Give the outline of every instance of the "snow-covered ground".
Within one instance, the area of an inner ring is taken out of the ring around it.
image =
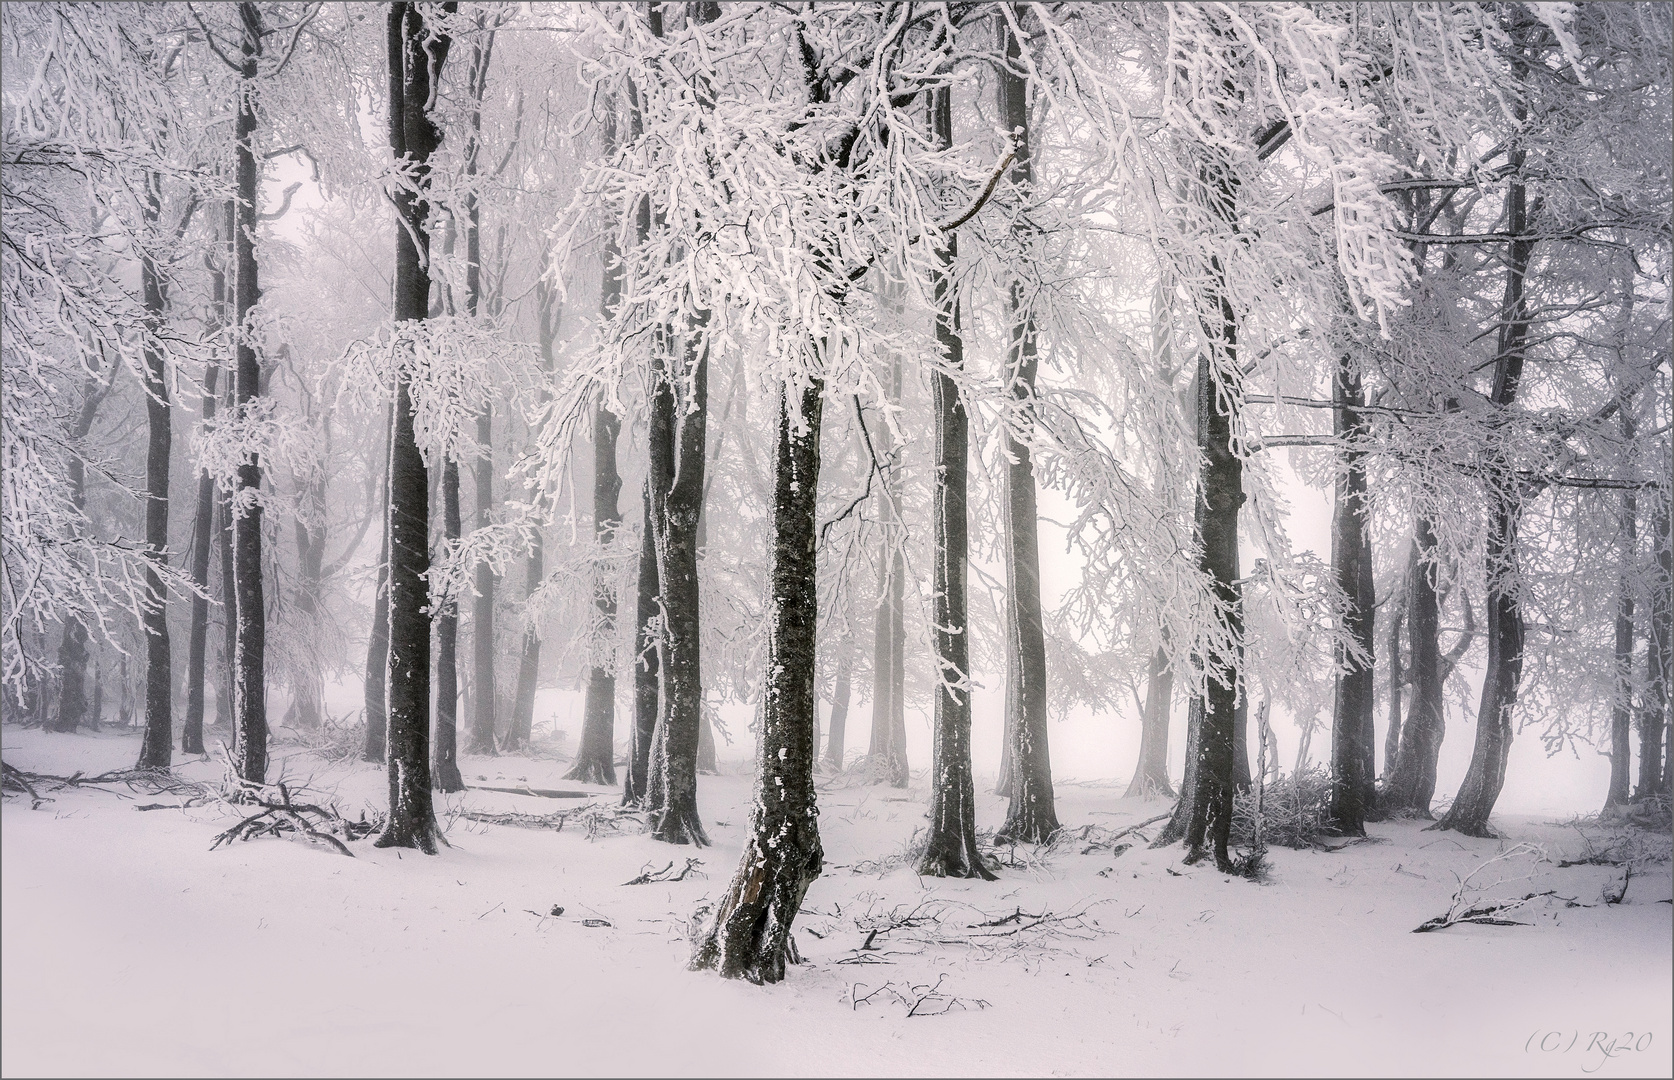
[[[1528,926],[1466,926],[1415,936],[1413,927],[1448,908],[1457,880],[1507,845],[1394,823],[1372,826],[1379,841],[1333,852],[1274,850],[1270,876],[1259,885],[1181,863],[1178,849],[1018,851],[998,883],[921,880],[899,858],[923,816],[924,791],[852,786],[821,793],[827,871],[811,890],[795,934],[805,959],[780,986],[758,987],[685,971],[687,921],[737,864],[750,777],[703,777],[699,797],[714,847],[673,850],[639,835],[484,826],[463,811],[546,813],[578,802],[473,790],[441,800],[449,845],[438,858],[353,844],[354,859],[306,843],[267,838],[210,851],[210,839],[236,818],[219,805],[136,813],[136,804],[170,800],[88,788],[58,790],[38,809],[8,794],[0,818],[4,1075],[1187,1074],[1670,1075],[1671,880],[1668,863],[1642,868],[1619,906],[1598,903],[1613,868],[1555,864],[1583,847],[1575,829],[1530,817],[1498,820],[1509,840],[1540,843],[1550,861],[1521,856],[1482,875],[1498,897],[1551,889],[1585,906],[1545,898],[1523,909]],[[125,733],[56,735],[5,726],[4,760],[24,770],[59,775],[130,767],[138,739]],[[306,782],[352,816],[386,802],[382,769],[280,745],[272,772]],[[1062,786],[1058,811],[1066,826],[1117,829],[1163,812],[1165,803],[1120,799],[1121,784]],[[462,767],[470,784],[569,788],[558,760],[468,757]],[[622,885],[638,873],[701,858],[700,873],[676,883]],[[928,921],[878,934],[863,952],[868,930],[912,912]],[[183,776],[214,781],[221,764],[197,759],[178,767]],[[999,824],[1003,800],[980,795],[979,825]]]

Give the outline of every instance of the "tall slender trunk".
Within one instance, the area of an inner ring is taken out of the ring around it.
[[[1488,655],[1471,762],[1453,805],[1435,827],[1478,836],[1492,836],[1488,821],[1502,786],[1513,734],[1512,717],[1520,682],[1525,631],[1517,588],[1517,535],[1523,495],[1520,478],[1511,473],[1490,477],[1485,576],[1487,580],[1485,623]],[[1514,403],[1523,368],[1529,321],[1524,284],[1535,240],[1527,238],[1528,220],[1525,185],[1517,180],[1526,154],[1520,150],[1511,155],[1512,176],[1508,196],[1508,252],[1502,322],[1498,336],[1491,403],[1503,411]]]
[[[472,717],[469,747],[474,753],[494,753],[495,716],[497,700],[494,615],[497,579],[488,563],[477,564],[471,618],[473,657]],[[476,436],[480,451],[474,466],[474,527],[480,530],[490,525],[493,497],[492,405],[485,402],[476,417]],[[469,78],[472,100],[470,140],[465,156],[468,182],[477,177],[481,138],[481,112],[496,33],[490,29],[480,43],[474,44]],[[474,183],[466,193],[467,229],[466,311],[472,319],[478,315],[482,292],[481,257],[481,209]]]
[[[142,346],[148,434],[145,509],[146,566],[143,576],[148,599],[141,616],[146,639],[146,724],[137,767],[158,770],[170,766],[172,755],[172,656],[167,614],[167,597],[161,569],[167,563],[170,456],[172,445],[170,383],[161,344],[165,304],[165,285],[153,256],[147,252],[140,257],[145,321],[145,339]],[[145,217],[150,228],[156,229],[161,207],[161,176],[152,172],[147,178]]]
[[[789,384],[782,390],[778,413],[768,635],[767,680],[748,838],[740,863],[711,920],[695,939],[691,968],[715,970],[724,977],[771,983],[783,980],[788,955],[795,955],[789,932],[809,887],[824,867],[813,776],[817,748],[816,632],[818,620],[816,517],[823,384],[814,377],[803,390],[797,411],[802,424],[794,426]]]
[[[1379,797],[1379,812],[1387,811],[1387,787],[1396,769],[1403,732],[1404,685],[1410,674],[1403,664],[1401,640],[1408,623],[1409,596],[1417,557],[1417,540],[1410,544],[1406,567],[1389,598],[1382,655],[1386,663],[1388,699],[1382,778],[1386,789]]]
[[[387,689],[389,649],[389,534],[386,495],[380,502],[384,519],[374,595],[373,620],[369,637],[364,684],[364,743],[361,760],[382,763],[386,756],[387,730]],[[387,475],[379,490],[387,491]]]
[[[457,662],[458,606],[450,601],[436,618],[436,635],[438,652],[435,729],[432,751],[432,785],[437,791],[452,792],[463,790],[464,784],[458,765],[458,677]],[[443,542],[458,541],[462,531],[458,462],[450,458],[443,465],[441,489],[443,508]]]
[[[1674,732],[1669,730],[1670,712],[1670,690],[1674,685],[1674,536],[1671,532],[1670,504],[1665,495],[1654,517],[1655,570],[1651,581],[1645,692],[1639,721],[1641,757],[1637,797],[1644,798],[1669,793],[1674,771]],[[1666,447],[1661,451],[1666,461]]]
[[[1634,647],[1634,598],[1631,571],[1637,548],[1637,503],[1634,490],[1623,490],[1618,532],[1621,565],[1618,577],[1617,613],[1615,618],[1613,655],[1616,691],[1611,714],[1610,778],[1605,804],[1606,811],[1627,805],[1630,799],[1632,743],[1631,671]],[[1622,416],[1624,437],[1630,441],[1633,434],[1631,422],[1624,409]]]
[[[233,704],[235,715],[235,760],[239,776],[248,782],[265,783],[268,731],[266,708],[265,655],[266,618],[262,564],[262,511],[259,500],[263,469],[254,455],[237,469],[238,499],[233,507],[232,536],[236,631],[233,667]],[[253,340],[252,313],[260,298],[254,242],[258,219],[259,177],[255,153],[257,72],[263,31],[259,9],[249,1],[239,5],[243,28],[236,151],[236,201],[234,234],[236,347],[234,409],[249,412],[261,390],[261,372]]]
[[[957,255],[957,236],[946,236],[930,273],[936,314],[936,338],[945,366],[932,372],[936,470],[933,492],[933,633],[936,683],[929,833],[918,873],[929,876],[993,879],[977,848],[970,742],[971,731],[969,645],[966,580],[968,555],[967,492],[968,420],[958,387],[948,372],[963,370],[960,302],[952,271]],[[951,91],[945,87],[933,90],[929,97],[932,139],[942,151],[952,146]]]
[[[1014,636],[1012,647],[1016,657],[1017,691],[1008,695],[1012,783],[1007,817],[997,835],[1013,841],[1044,843],[1058,828],[1050,762],[1047,672],[1040,578],[1037,497],[1030,439],[1034,423],[1034,404],[1038,357],[1032,301],[1020,276],[1012,276],[1008,284],[1008,310],[1011,326],[1008,384],[1017,412],[1005,435],[1007,455],[1005,493],[1007,498],[1008,628]],[[1021,57],[1021,44],[1005,18],[999,20],[1007,64],[998,68],[997,89],[1002,125],[1013,133],[1017,154],[1009,177],[1024,204],[1034,195],[1027,84],[1010,66]],[[1036,243],[1032,231],[1016,226],[1026,247]]]
[[[648,494],[641,497],[643,518],[637,574],[634,652],[634,707],[627,766],[624,778],[624,803],[638,805],[645,799],[648,791],[651,749],[657,721],[659,694],[659,586],[649,498]]]
[[[1201,860],[1210,844],[1218,869],[1233,869],[1228,849],[1237,772],[1236,768],[1238,684],[1242,647],[1242,615],[1239,588],[1238,516],[1243,501],[1242,462],[1232,448],[1232,405],[1238,388],[1224,384],[1237,370],[1237,319],[1227,292],[1226,272],[1218,254],[1209,258],[1207,291],[1198,300],[1199,320],[1209,345],[1199,353],[1197,380],[1197,439],[1202,462],[1199,496],[1194,509],[1194,529],[1200,552],[1199,568],[1210,580],[1233,641],[1232,654],[1204,657],[1209,672],[1197,746],[1197,769],[1189,793],[1191,808],[1184,828],[1188,863]],[[1229,162],[1211,150],[1199,177],[1211,214],[1228,230],[1236,231],[1237,180]]]
[[[72,616],[66,620],[58,653],[58,661],[61,686],[55,715],[43,719],[43,727],[48,731],[68,733],[85,724],[96,730],[99,722],[98,708],[89,717],[85,686],[87,665],[89,660],[89,635],[85,624],[78,618]],[[79,520],[86,507],[85,443],[98,410],[116,375],[115,370],[106,371],[102,385],[96,370],[83,381],[81,406],[69,440],[71,451],[67,465],[70,502]],[[38,682],[30,682],[37,708],[43,703]]]
[[[206,702],[207,652],[209,620],[208,586],[215,506],[215,484],[208,471],[200,469],[193,526],[191,580],[203,594],[192,598],[189,638],[186,715],[184,720],[181,748],[185,754],[204,753],[203,724]],[[231,259],[237,205],[231,200],[224,202],[220,230],[222,257],[210,260],[210,288],[216,333],[228,328],[231,303],[228,272]],[[215,418],[221,360],[213,355],[205,364],[201,413],[205,425]]]
[[[389,494],[390,606],[389,709],[387,766],[390,802],[387,826],[376,842],[381,847],[413,847],[434,854],[440,837],[433,814],[429,761],[430,625],[428,586],[428,471],[417,444],[409,373],[398,368],[390,453]],[[427,202],[430,157],[441,137],[426,111],[434,77],[439,77],[452,39],[428,23],[418,4],[393,3],[387,23],[392,150],[408,174],[395,199],[398,214],[394,312],[396,323],[426,319],[430,289]]]
[[[589,664],[586,683],[582,734],[574,764],[564,778],[588,783],[614,784],[615,665]],[[602,553],[613,548],[621,522],[619,499],[622,482],[617,466],[617,447],[621,420],[601,403],[595,405],[592,418],[593,452],[593,510],[595,539]],[[600,307],[602,320],[611,320],[620,304],[623,268],[613,229],[605,241],[602,254]],[[607,579],[603,569],[603,563],[594,585],[595,639],[611,644],[610,654],[615,652],[617,605],[615,582]],[[603,127],[603,154],[608,159],[616,150],[616,118],[613,104],[606,109]]]
[[[1134,775],[1124,797],[1174,796],[1174,792],[1168,778],[1167,763],[1170,710],[1173,686],[1173,672],[1164,646],[1159,645],[1148,666],[1146,695],[1142,713],[1141,745]]]
[[[1405,674],[1412,684],[1413,694],[1408,716],[1400,732],[1400,744],[1380,801],[1384,812],[1430,818],[1441,744],[1445,731],[1444,683],[1438,639],[1440,610],[1435,559],[1437,541],[1431,518],[1422,515],[1418,518],[1407,573],[1406,621],[1409,629],[1409,659]]]
[[[826,741],[825,766],[833,771],[842,771],[845,752],[846,723],[851,701],[852,687],[852,653],[848,640],[843,640],[839,646],[841,650],[838,662],[830,711]]]
[[[868,755],[874,776],[896,788],[906,788],[910,777],[904,730],[904,595],[905,562],[901,546],[904,542],[898,489],[893,479],[886,478],[882,485],[880,516],[879,600],[874,625],[874,651],[871,734]],[[900,400],[903,373],[900,357],[892,355],[889,392],[891,404]],[[885,284],[884,301],[899,315],[904,303],[904,287],[899,284]],[[878,436],[886,457],[894,455],[897,443],[892,428],[886,423]]]
[[[1328,812],[1333,829],[1341,835],[1364,836],[1366,820],[1375,807],[1375,659],[1374,629],[1375,607],[1364,440],[1368,429],[1360,409],[1364,404],[1360,378],[1349,354],[1339,355],[1334,384],[1334,424],[1341,447],[1332,528],[1333,577],[1347,599],[1343,631],[1360,648],[1360,657],[1338,646],[1332,734],[1332,793]]]

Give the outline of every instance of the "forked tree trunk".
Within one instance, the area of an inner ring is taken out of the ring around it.
[[[809,886],[819,877],[823,864],[814,782],[818,722],[816,668],[817,589],[816,576],[816,515],[823,385],[812,378],[801,394],[800,425],[794,425],[788,385],[779,401],[769,608],[767,675],[755,788],[748,837],[740,864],[711,919],[695,939],[691,968],[715,970],[724,977],[771,983],[783,980],[788,954],[793,952],[790,930]]]
[[[1440,749],[1445,731],[1445,707],[1438,635],[1440,610],[1436,578],[1440,570],[1435,564],[1436,538],[1431,520],[1425,515],[1417,518],[1412,557],[1408,565],[1406,615],[1410,644],[1406,676],[1412,682],[1413,694],[1408,716],[1400,732],[1400,742],[1379,803],[1386,814],[1405,814],[1430,818]],[[1399,694],[1398,685],[1391,693]]]
[[[687,326],[680,364],[657,395],[649,437],[651,444],[649,484],[654,496],[652,516],[664,621],[661,643],[658,723],[653,739],[647,797],[649,830],[654,837],[669,843],[707,845],[708,839],[699,818],[696,796],[697,757],[702,725],[701,634],[697,564],[697,530],[701,509],[706,442],[708,347],[702,336],[706,318]]]
[[[167,562],[170,457],[172,444],[170,382],[160,342],[165,310],[165,285],[153,256],[145,253],[140,259],[145,318],[145,339],[142,345],[148,436],[145,511],[146,559],[144,581],[148,596],[141,620],[146,637],[146,725],[137,767],[164,770],[172,759],[172,669],[166,593],[161,569]],[[148,175],[145,217],[153,229],[157,226],[161,204],[161,177],[155,173]]]
[[[968,554],[967,494],[968,419],[957,385],[947,372],[963,370],[960,304],[951,269],[957,257],[957,236],[946,236],[931,272],[936,315],[936,338],[946,368],[932,372],[936,470],[933,491],[933,633],[936,686],[932,749],[931,799],[927,845],[917,871],[924,876],[994,879],[977,848],[974,789],[970,749],[971,731],[969,645],[966,581]],[[951,91],[946,86],[930,92],[931,131],[934,144],[944,151],[952,146]]]
[[[464,784],[458,765],[458,681],[457,662],[458,606],[451,601],[436,617],[436,635],[438,651],[435,730],[432,765],[432,783],[435,790],[449,793],[463,790]],[[458,461],[448,459],[443,466],[441,488],[443,507],[443,542],[459,540],[462,530]]]
[[[1342,444],[1332,527],[1333,572],[1337,584],[1347,599],[1343,629],[1364,654],[1359,658],[1338,647],[1334,698],[1332,752],[1333,783],[1328,815],[1334,831],[1340,835],[1365,836],[1365,823],[1375,806],[1375,659],[1374,632],[1375,606],[1365,451],[1361,445],[1368,431],[1360,408],[1364,405],[1360,377],[1347,353],[1339,356],[1334,386],[1336,436]]]
[[[573,766],[564,778],[587,783],[615,784],[614,735],[616,667],[613,661],[608,667],[597,662],[588,667],[581,739]],[[595,539],[602,553],[614,546],[621,522],[619,499],[622,483],[616,462],[621,420],[601,403],[595,404],[592,421],[593,447],[593,510]],[[623,270],[613,229],[602,247],[600,318],[607,321],[615,315],[620,302]],[[615,654],[617,605],[616,584],[601,573],[594,585],[596,640],[608,644],[611,657]],[[616,118],[613,104],[606,108],[603,126],[603,154],[607,160],[615,152]]]
[[[268,732],[265,671],[265,612],[262,555],[261,463],[254,455],[238,468],[239,504],[234,507],[232,534],[236,631],[233,667],[234,753],[238,775],[247,782],[265,783]],[[258,219],[259,178],[255,154],[257,59],[261,49],[262,19],[255,3],[240,3],[243,28],[236,151],[236,199],[234,237],[235,281],[235,409],[250,410],[261,391],[261,372],[253,340],[252,313],[260,298],[254,242]]]
[[[1490,836],[1489,817],[1501,790],[1514,730],[1512,720],[1522,670],[1525,629],[1518,597],[1517,536],[1523,495],[1520,478],[1510,472],[1489,479],[1485,577],[1487,581],[1485,622],[1488,656],[1471,763],[1454,803],[1435,827],[1478,836]],[[1506,265],[1506,283],[1490,401],[1500,409],[1508,409],[1515,401],[1523,367],[1529,323],[1524,281],[1535,242],[1527,237],[1528,223],[1525,185],[1514,178],[1509,187],[1507,232],[1511,237]],[[1512,176],[1518,176],[1526,154],[1520,150],[1511,155]]]
[[[390,452],[390,627],[388,755],[390,809],[386,828],[375,843],[381,847],[410,847],[434,854],[440,837],[433,811],[429,763],[430,629],[428,586],[428,471],[416,443],[412,396],[408,373],[398,369]],[[403,185],[395,197],[398,215],[394,313],[397,324],[427,317],[430,282],[425,269],[429,260],[429,238],[426,228],[429,160],[441,137],[427,113],[433,73],[439,77],[452,39],[429,24],[417,4],[393,3],[387,20],[392,150],[397,161],[406,165],[411,186]]]
[[[1141,744],[1134,775],[1124,797],[1174,796],[1174,792],[1168,778],[1167,763],[1170,711],[1173,686],[1173,673],[1165,647],[1159,645],[1150,662],[1147,673],[1147,687],[1142,716]]]

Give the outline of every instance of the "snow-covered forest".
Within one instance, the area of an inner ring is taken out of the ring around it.
[[[1670,520],[1674,234],[1674,8],[1662,3],[251,2],[7,3],[0,11],[0,334],[3,689],[3,1070],[5,1074],[1670,1074],[1674,533]]]

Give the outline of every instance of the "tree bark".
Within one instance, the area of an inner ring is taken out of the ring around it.
[[[918,870],[922,876],[994,879],[983,862],[976,841],[974,790],[970,752],[969,620],[967,611],[966,573],[968,557],[967,492],[968,420],[958,386],[947,372],[963,370],[960,301],[951,271],[957,256],[957,236],[945,236],[930,274],[936,314],[936,336],[943,364],[932,373],[936,472],[933,490],[933,633],[936,673],[929,836]],[[931,91],[929,99],[933,143],[944,151],[952,146],[951,91],[945,86]]]
[[[1637,799],[1669,794],[1674,765],[1669,756],[1674,750],[1674,732],[1668,732],[1670,713],[1670,689],[1674,684],[1674,537],[1671,533],[1670,505],[1665,496],[1654,518],[1655,570],[1651,580],[1645,691],[1639,721],[1641,755]]]
[[[61,689],[58,697],[56,714],[49,719],[43,717],[43,727],[52,732],[69,733],[85,723],[97,731],[100,717],[96,692],[94,709],[89,717],[85,684],[89,653],[87,628],[79,618],[73,616],[66,620],[58,654]],[[81,406],[70,435],[67,467],[70,501],[79,519],[86,507],[85,440],[90,432],[99,407],[114,381],[117,371],[109,370],[102,384],[95,372],[83,381]],[[36,708],[43,704],[38,682],[30,682]]]
[[[472,720],[469,747],[473,753],[494,754],[495,715],[497,702],[497,681],[495,667],[494,613],[497,578],[487,563],[479,563],[475,571],[475,592],[471,615],[473,654]],[[493,505],[492,405],[485,403],[476,416],[476,437],[481,450],[474,467],[475,527],[480,530],[489,527]],[[468,180],[476,178],[481,141],[481,113],[496,32],[490,29],[481,44],[474,44],[469,78],[472,96],[471,132],[465,160]],[[478,316],[481,294],[481,210],[474,182],[468,187],[466,197],[467,220],[466,237],[467,257],[466,308],[470,318]]]
[[[209,620],[208,586],[215,506],[215,484],[208,471],[200,469],[193,526],[191,580],[204,594],[192,598],[188,656],[187,699],[181,746],[183,753],[204,754],[203,725],[206,702],[207,649]],[[210,293],[217,333],[228,327],[231,301],[227,271],[231,260],[236,213],[235,202],[225,201],[219,230],[224,256],[210,261]],[[221,360],[212,356],[205,365],[201,411],[205,425],[215,418]]]
[[[172,444],[170,382],[161,342],[165,305],[165,285],[153,254],[142,253],[140,261],[145,320],[145,339],[142,345],[148,436],[145,511],[146,566],[143,578],[148,599],[141,613],[146,640],[146,723],[137,767],[144,769],[166,769],[172,759],[172,663],[166,592],[161,569],[167,563],[170,460]],[[147,178],[145,217],[151,229],[156,229],[161,207],[161,176],[153,172]]]
[[[721,976],[775,984],[784,978],[792,924],[809,887],[824,867],[813,776],[817,745],[816,633],[817,629],[816,517],[823,382],[815,377],[802,391],[799,411],[802,424],[794,427],[788,385],[782,391],[778,412],[767,680],[749,836],[740,864],[711,920],[695,940],[691,968],[716,970]]]
[[[1124,797],[1174,796],[1167,772],[1167,758],[1173,675],[1165,647],[1159,645],[1150,662],[1147,674],[1147,690],[1142,715],[1141,745],[1134,775]]]
[[[1432,521],[1424,515],[1417,518],[1412,557],[1408,563],[1406,618],[1409,630],[1409,658],[1406,675],[1413,685],[1412,700],[1404,727],[1400,730],[1400,743],[1380,801],[1384,812],[1430,818],[1440,749],[1445,730],[1444,678],[1438,640],[1440,607],[1436,579],[1439,569],[1434,562],[1437,543]]]
[[[566,775],[566,779],[597,784],[616,784],[614,761],[615,667],[594,663],[588,667],[581,740],[572,769]],[[593,511],[595,539],[602,556],[614,546],[621,522],[619,499],[622,483],[616,462],[621,420],[601,403],[595,404],[592,420],[593,446]],[[623,269],[614,230],[609,232],[602,251],[600,316],[607,321],[614,316],[620,304]],[[609,644],[611,655],[615,653],[617,608],[615,581],[605,578],[602,568],[610,562],[604,561],[594,586],[596,639]],[[616,134],[614,104],[605,111],[602,144],[606,159],[615,152]]]
[[[1512,718],[1521,676],[1525,629],[1518,597],[1517,537],[1522,498],[1521,481],[1514,474],[1490,478],[1486,565],[1485,631],[1488,644],[1488,656],[1471,763],[1452,806],[1435,827],[1478,836],[1492,836],[1488,820],[1502,787],[1513,734]],[[1507,233],[1515,238],[1508,245],[1505,296],[1500,310],[1504,315],[1497,342],[1491,404],[1503,410],[1514,404],[1524,363],[1529,321],[1524,284],[1535,241],[1527,238],[1528,220],[1525,185],[1514,178],[1509,185]],[[1510,156],[1513,177],[1519,176],[1526,154],[1519,150]]]
[[[375,588],[373,621],[369,637],[364,686],[365,738],[361,760],[382,763],[386,756],[387,728],[387,686],[389,651],[389,545],[387,496],[381,500],[384,520]],[[387,491],[387,481],[379,487]]]
[[[438,652],[435,729],[432,766],[432,785],[436,790],[448,793],[464,790],[464,783],[458,765],[458,703],[459,699],[457,661],[458,611],[456,603],[449,602],[437,617],[435,626]],[[457,461],[448,459],[443,466],[441,488],[443,507],[443,542],[459,540],[462,531],[459,469]]]
[[[1391,596],[1386,618],[1383,655],[1386,661],[1388,698],[1387,719],[1384,746],[1384,764],[1382,777],[1386,790],[1396,768],[1403,731],[1404,684],[1409,677],[1408,669],[1403,666],[1401,640],[1403,631],[1408,625],[1408,607],[1418,550],[1416,538],[1410,545],[1406,567],[1400,580]],[[1379,795],[1379,812],[1388,811],[1386,792]]]
[[[850,707],[852,688],[852,655],[848,641],[844,640],[840,645],[841,652],[838,662],[830,711],[826,741],[825,766],[835,773],[842,770],[845,751],[846,721]]]
[[[1335,432],[1341,444],[1332,529],[1333,576],[1347,599],[1343,629],[1364,654],[1357,658],[1340,645],[1336,651],[1338,672],[1335,683],[1332,749],[1333,786],[1328,814],[1333,831],[1342,836],[1365,836],[1365,822],[1375,806],[1375,657],[1374,630],[1375,604],[1364,441],[1368,429],[1360,410],[1364,403],[1360,377],[1347,353],[1339,357],[1335,377]]]
[[[247,782],[265,783],[268,731],[266,708],[265,655],[266,618],[262,564],[262,510],[259,500],[263,469],[254,455],[237,470],[238,498],[233,506],[232,535],[236,631],[233,666],[234,754],[238,775]],[[261,371],[253,341],[252,312],[260,298],[254,242],[258,219],[259,178],[255,153],[257,77],[263,30],[259,10],[253,2],[239,4],[243,28],[236,151],[236,199],[234,235],[236,348],[234,402],[236,411],[248,412],[261,391]]]
[[[634,709],[627,766],[624,778],[624,804],[641,804],[648,793],[651,749],[657,721],[659,694],[659,647],[658,643],[659,589],[649,493],[642,495],[643,518],[637,574],[634,676]]]
[[[408,372],[398,369],[390,454],[390,626],[388,758],[390,809],[386,827],[376,846],[417,848],[434,855],[440,835],[433,814],[429,763],[430,623],[428,588],[428,470],[416,443],[411,389]],[[429,161],[441,138],[427,111],[434,76],[439,76],[452,40],[429,24],[416,4],[393,3],[388,24],[392,150],[409,175],[395,197],[398,216],[395,285],[396,323],[426,319],[429,306],[429,236],[426,230]]]
[[[1006,431],[1007,462],[1004,489],[1007,501],[1008,627],[1016,660],[1016,692],[1007,692],[1009,745],[1013,773],[1007,817],[996,836],[1014,842],[1044,843],[1058,829],[1049,748],[1048,685],[1040,579],[1037,496],[1030,441],[1035,421],[1034,405],[1038,358],[1033,303],[1020,276],[1012,275],[1008,283],[1008,312],[1011,328],[1007,384],[1017,413]],[[997,69],[997,96],[1002,125],[1012,133],[1016,156],[1009,176],[1023,205],[1034,196],[1027,81],[1012,68],[1021,58],[1021,44],[1005,18],[998,19],[1006,62]],[[1037,243],[1031,228],[1013,225],[1025,248]]]
[[[900,546],[902,542],[899,495],[893,482],[886,477],[882,484],[880,519],[879,601],[874,624],[874,653],[871,732],[868,756],[874,777],[896,788],[906,788],[911,777],[905,749],[904,714],[904,596],[905,562]],[[899,403],[903,376],[900,356],[891,356],[890,402]],[[885,286],[885,302],[899,315],[904,302],[902,286]],[[885,424],[879,438],[886,458],[894,453],[897,444],[892,428]]]
[[[1183,841],[1186,831],[1195,803],[1195,793],[1202,743],[1202,721],[1204,713],[1204,699],[1195,695],[1188,704],[1186,752],[1183,777],[1179,795],[1169,821],[1150,847],[1159,848]]]

